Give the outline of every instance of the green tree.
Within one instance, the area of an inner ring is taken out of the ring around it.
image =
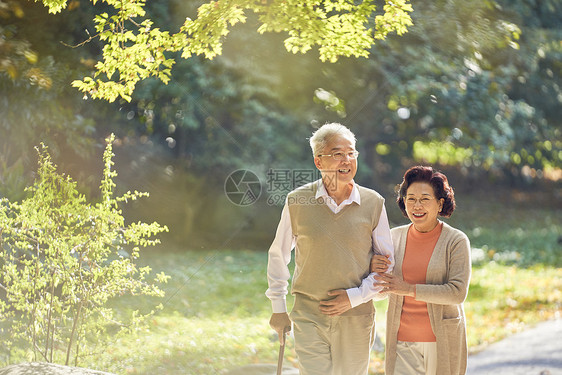
[[[61,39],[70,43],[77,27],[82,33],[82,14],[75,9],[64,14],[45,18],[46,10],[42,5],[20,0],[8,0],[0,3],[0,17],[2,21],[0,29],[0,114],[0,196],[19,201],[24,195],[24,189],[33,179],[31,172],[35,167],[34,146],[42,142],[48,145],[52,156],[57,160],[67,161],[63,167],[68,171],[71,164],[74,168],[74,177],[81,181],[89,178],[85,166],[88,158],[94,154],[97,143],[102,143],[105,136],[112,131],[100,125],[117,122],[115,105],[85,100],[70,85],[71,81],[85,69],[91,59],[84,49],[80,54],[61,44]],[[96,141],[96,131],[102,134],[100,142]],[[95,190],[97,181],[91,181]]]
[[[156,77],[166,84],[170,79],[171,69],[176,60],[168,53],[180,51],[183,58],[188,58],[194,55],[203,55],[207,58],[212,58],[222,53],[222,42],[232,26],[247,21],[247,12],[252,11],[258,16],[259,23],[258,32],[281,32],[289,34],[284,42],[286,49],[294,53],[304,53],[317,47],[321,61],[335,61],[342,56],[368,56],[369,50],[377,39],[384,39],[390,33],[404,34],[411,23],[410,14],[412,7],[404,0],[386,1],[381,11],[377,10],[377,4],[371,0],[358,3],[349,0],[327,1],[277,0],[266,1],[246,0],[213,0],[200,6],[195,19],[187,18],[176,34],[154,27],[154,21],[146,17],[145,0],[104,0],[109,9],[95,16],[95,30],[87,41],[99,38],[103,45],[102,59],[97,63],[94,74],[72,84],[92,97],[113,101],[119,97],[129,101],[137,83],[149,77]],[[57,13],[66,7],[67,2],[60,0],[41,0],[51,13]],[[94,6],[99,0],[92,0]]]
[[[322,83],[324,89],[335,94],[340,103],[345,103],[345,121],[352,122],[361,134],[362,157],[374,167],[362,172],[379,174],[399,170],[414,162],[427,162],[460,168],[464,173],[474,175],[519,175],[522,168],[534,168],[539,172],[562,166],[560,135],[560,66],[556,63],[559,47],[559,32],[551,29],[534,29],[521,20],[521,15],[530,14],[529,23],[536,25],[544,15],[552,25],[553,14],[545,11],[533,13],[517,7],[504,10],[500,2],[456,1],[439,1],[417,4],[413,18],[414,24],[406,35],[399,38],[391,37],[374,46],[368,61],[348,61],[329,66],[331,82]]]
[[[57,65],[52,58],[41,58],[27,74],[34,74],[41,77],[36,79],[48,82],[48,86],[33,82],[34,77],[17,77],[13,79],[0,75],[0,93],[3,97],[0,101],[0,132],[0,196],[16,199],[23,198],[25,184],[30,182],[28,171],[32,165],[32,159],[33,145],[42,142],[49,144],[56,155],[63,153],[78,155],[87,155],[92,153],[92,136],[95,130],[94,121],[90,118],[82,116],[72,105],[77,100],[69,99],[61,92],[61,85],[57,82],[61,77],[62,70]]]
[[[135,200],[147,194],[131,191],[117,198],[114,194],[116,172],[112,170],[112,137],[110,137],[103,158],[104,164],[100,201],[94,205],[87,202],[85,196],[78,193],[75,182],[69,177],[58,173],[45,147],[39,149],[39,167],[35,184],[27,189],[28,196],[19,203],[5,199],[0,200],[0,323],[8,334],[3,336],[3,349],[9,352],[16,347],[27,348],[35,360],[57,362],[78,364],[80,357],[89,353],[87,348],[104,338],[103,334],[111,327],[126,332],[136,327],[147,316],[136,311],[128,320],[120,323],[106,303],[109,299],[126,294],[164,295],[155,282],[166,282],[167,276],[159,273],[154,281],[148,280],[150,267],[138,267],[135,261],[139,255],[139,248],[159,243],[151,237],[168,229],[156,223],[148,224],[142,222],[126,224],[119,207],[122,203]]]

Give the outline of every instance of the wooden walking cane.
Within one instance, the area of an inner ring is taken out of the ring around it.
[[[286,334],[290,329],[290,327],[285,327],[283,331],[283,342],[284,343],[280,344],[278,361],[277,368],[277,375],[281,375],[282,374],[282,370],[284,357],[284,352],[286,341]]]

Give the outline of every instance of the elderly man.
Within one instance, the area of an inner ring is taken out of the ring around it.
[[[302,375],[366,375],[368,371],[370,349],[375,335],[375,312],[372,299],[379,297],[381,287],[373,285],[375,274],[369,272],[370,260],[375,253],[389,258],[389,272],[393,269],[394,259],[389,225],[383,199],[377,192],[360,186],[353,181],[357,168],[356,137],[348,128],[340,124],[333,123],[324,125],[317,130],[310,139],[315,165],[320,171],[322,178],[289,193],[274,240],[270,248],[267,272],[269,285],[266,295],[271,300],[273,309],[270,325],[279,335],[279,339],[283,343],[285,332],[294,324],[295,347]],[[291,291],[296,298],[290,316],[287,312],[286,297],[290,275],[288,267],[293,247],[295,251],[295,267]]]

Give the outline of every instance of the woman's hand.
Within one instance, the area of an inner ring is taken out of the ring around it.
[[[388,269],[391,262],[388,255],[379,255],[375,254],[371,259],[370,268],[370,272],[375,272],[381,274],[381,273],[385,273]]]
[[[399,278],[393,275],[387,274],[374,275],[374,279],[378,281],[378,283],[374,283],[375,286],[383,286],[382,293],[387,292],[395,294],[404,296],[415,297],[415,285],[410,284]]]

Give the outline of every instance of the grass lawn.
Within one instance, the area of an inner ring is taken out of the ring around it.
[[[114,338],[98,344],[94,355],[83,359],[78,365],[120,374],[198,374],[205,375],[224,374],[228,368],[255,363],[277,363],[278,345],[276,337],[269,327],[270,304],[264,293],[267,287],[266,274],[267,252],[241,250],[189,251],[182,252],[159,249],[148,252],[142,256],[141,263],[150,265],[155,273],[163,271],[171,277],[169,283],[163,286],[167,296],[162,299],[142,297],[124,297],[112,302],[119,314],[138,309],[148,313],[156,304],[163,303],[163,309],[150,318],[146,327],[132,335]],[[561,235],[562,219],[554,207],[528,209],[524,207],[504,206],[496,210],[493,202],[486,205],[486,215],[481,214],[482,210],[468,205],[456,213],[448,222],[464,231],[470,237],[474,251],[473,277],[465,306],[468,322],[468,335],[470,351],[474,353],[489,344],[537,322],[551,318],[561,312],[562,290],[561,246],[557,241]],[[384,341],[386,301],[376,302],[377,312],[377,331]],[[370,374],[382,374],[383,353],[373,353]],[[288,340],[284,363],[297,365],[292,340]],[[23,357],[2,355],[0,350],[0,364],[22,362]]]
[[[266,254],[246,251],[212,251],[200,253],[152,254],[144,259],[157,270],[164,270],[173,276],[166,288],[170,296],[164,303],[164,309],[151,320],[148,327],[133,337],[122,338],[105,348],[93,358],[86,360],[83,365],[121,374],[221,374],[226,368],[254,363],[276,363],[278,347],[275,336],[268,326],[270,311],[269,301],[264,297]],[[474,267],[469,297],[465,305],[469,325],[468,336],[471,351],[477,351],[489,344],[536,322],[551,318],[560,308],[562,297],[562,269],[539,265],[523,269],[492,262]],[[377,302],[377,332],[384,337],[384,317],[386,301]],[[383,353],[374,353],[371,366],[371,374],[382,374]],[[151,303],[146,299],[139,301],[129,298],[118,301],[120,309]],[[286,363],[297,363],[290,339],[286,352]]]

